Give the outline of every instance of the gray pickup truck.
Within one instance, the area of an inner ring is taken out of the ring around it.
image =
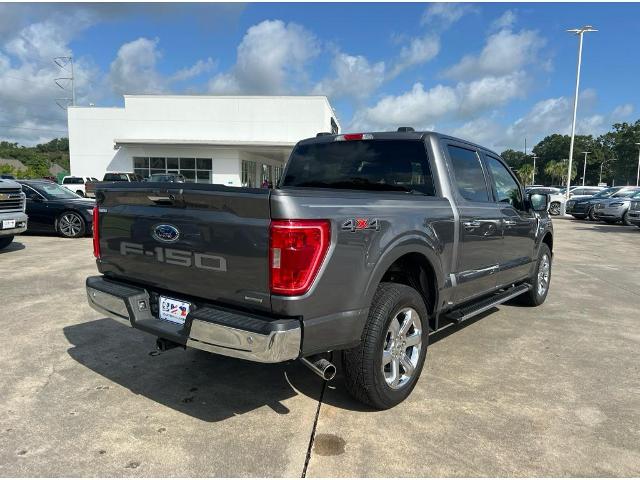
[[[496,153],[477,145],[445,135],[403,129],[397,132],[331,135],[325,134],[299,142],[292,152],[278,187],[272,190],[196,184],[124,183],[99,186],[94,214],[94,252],[101,275],[86,278],[88,301],[94,309],[125,324],[156,336],[159,350],[182,346],[259,362],[281,362],[299,359],[325,379],[331,379],[337,370],[325,352],[340,351],[347,390],[361,401],[380,409],[393,407],[410,394],[424,365],[429,333],[459,323],[515,297],[531,307],[543,303],[549,290],[553,244],[552,224],[547,212],[548,196],[541,194],[525,195],[516,177]]]
[[[20,184],[8,179],[0,179],[0,250],[5,248],[11,244],[15,235],[25,232],[27,228],[28,217],[25,213],[25,197]]]

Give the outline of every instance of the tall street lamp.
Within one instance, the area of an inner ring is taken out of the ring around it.
[[[587,159],[587,155],[592,152],[582,152],[585,156],[583,170],[582,186],[585,186],[586,170]]]
[[[598,31],[589,25],[587,25],[579,29],[571,29],[566,31],[573,33],[579,36],[579,45],[577,69],[575,94],[574,99],[574,103],[572,127],[571,135],[567,181],[566,199],[569,200],[569,192],[570,186],[574,144],[577,110],[579,87],[583,40],[583,34],[586,32],[593,32]]]
[[[638,165],[636,182],[636,186],[640,186],[640,143],[636,142],[636,146],[637,144],[639,148]]]
[[[532,155],[533,159],[533,169],[532,184],[535,185],[535,181],[536,165],[536,161],[537,155],[535,154]]]

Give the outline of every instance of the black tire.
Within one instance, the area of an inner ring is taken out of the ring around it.
[[[584,220],[586,217],[583,215],[572,214],[572,215],[575,219]]]
[[[82,216],[78,212],[72,211],[65,211],[60,215],[56,221],[56,230],[61,237],[70,238],[78,238],[84,236],[86,231],[86,224]]]
[[[406,399],[412,391],[423,368],[428,344],[428,312],[423,299],[416,290],[406,285],[393,283],[381,283],[374,296],[360,345],[352,349],[343,351],[343,363],[346,388],[351,395],[360,401],[378,409],[389,409]],[[421,332],[417,332],[414,324],[407,329],[405,340],[420,341],[420,346],[407,346],[403,343],[398,344],[393,340],[392,321],[399,320],[396,324],[402,327],[403,323],[412,317],[413,313],[417,314]],[[413,371],[408,377],[404,361],[412,359]],[[386,350],[389,360],[383,366],[383,354]],[[403,310],[408,310],[410,317],[403,316]],[[397,376],[398,382],[393,381]]]
[[[529,306],[533,307],[541,305],[546,299],[550,287],[552,268],[552,256],[549,248],[546,244],[542,244],[540,248],[533,277],[528,281],[532,285],[532,289],[522,295],[518,298],[520,305]],[[546,279],[546,286],[542,292],[540,287],[544,276],[540,275],[541,269],[544,269],[545,256],[548,263],[548,269]]]
[[[1,250],[7,247],[13,242],[14,236],[12,235],[13,236],[0,237],[0,250]]]
[[[597,219],[595,215],[594,208],[595,207],[591,207],[588,211],[588,213],[587,215],[589,220],[594,221],[598,220]]]
[[[557,216],[560,215],[561,211],[561,206],[560,202],[554,201],[556,202],[551,202],[549,209],[549,214],[553,216]]]
[[[629,212],[628,210],[623,214],[622,221],[623,225],[628,226],[633,226],[634,224],[629,221]]]

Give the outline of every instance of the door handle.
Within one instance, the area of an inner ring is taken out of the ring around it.
[[[504,220],[504,224],[507,226],[512,226],[517,225],[517,222],[512,220]]]
[[[475,220],[473,221],[463,222],[463,225],[465,229],[470,230],[477,228],[478,228],[481,226],[481,222]]]

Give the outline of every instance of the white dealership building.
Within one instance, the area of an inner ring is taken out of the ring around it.
[[[221,184],[231,186],[260,186],[265,180],[275,183],[295,143],[304,138],[314,137],[319,132],[339,132],[339,123],[326,96],[212,96],[190,95],[124,95],[124,108],[80,107],[68,107],[68,122],[71,174],[75,176],[88,176],[102,179],[105,172],[137,172],[145,178],[154,173],[179,172],[190,181]]]

